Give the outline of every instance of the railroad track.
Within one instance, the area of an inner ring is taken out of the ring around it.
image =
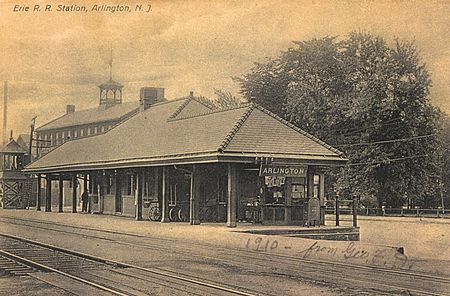
[[[301,280],[321,281],[325,283],[340,286],[349,286],[363,287],[375,294],[398,295],[450,295],[450,279],[446,277],[429,275],[406,271],[355,265],[302,258],[284,255],[263,253],[249,250],[222,248],[213,246],[219,255],[208,258],[212,260],[225,260],[238,266],[245,262],[246,268],[252,267],[256,270],[260,270],[269,265],[275,267],[277,276],[284,276],[295,277]],[[113,240],[119,244],[130,244],[134,245],[138,242],[140,247],[144,248],[165,250],[185,256],[200,257],[204,259],[209,256],[199,253],[199,249],[213,247],[208,245],[193,243],[190,248],[183,248],[175,247],[172,243],[176,240],[156,238],[149,238],[145,236],[120,232],[99,230],[94,228],[78,226],[74,228],[83,229],[83,236],[88,236],[97,239],[106,239],[111,241],[111,237],[106,237],[105,232],[122,238]],[[73,230],[52,229],[52,227],[62,228],[73,227],[40,220],[34,220],[32,226],[37,227],[36,222],[50,227],[37,226],[52,231],[63,231],[73,234],[80,234]],[[23,220],[18,223],[16,217],[13,223],[28,226],[30,220]],[[124,237],[140,239],[135,242],[127,242]],[[94,232],[95,235],[86,233],[86,231]],[[193,275],[188,273],[183,274],[188,277]],[[174,272],[174,270],[164,269],[168,272]]]
[[[187,295],[254,295],[253,293],[198,279],[169,272],[142,267],[101,258],[14,236],[4,234],[0,234],[0,269],[9,268],[9,273],[13,275],[27,275],[33,272],[39,272],[48,273],[44,277],[36,276],[51,284],[55,281],[61,285],[61,277],[69,278],[66,289],[71,289],[70,284],[75,281],[90,287],[92,289],[78,289],[83,294],[87,291],[91,292],[97,290],[101,291],[106,295],[147,295],[155,293],[160,294]],[[52,274],[57,275],[53,280]],[[13,265],[13,269],[8,267]]]

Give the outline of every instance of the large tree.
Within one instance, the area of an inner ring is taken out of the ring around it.
[[[279,57],[262,64],[256,64],[249,73],[238,79],[244,96],[250,101],[256,102],[343,151],[349,159],[347,166],[334,173],[334,181],[341,192],[360,196],[366,200],[374,200],[396,208],[409,200],[413,205],[430,206],[437,204],[441,169],[441,152],[437,133],[439,129],[439,112],[429,101],[429,91],[431,81],[425,65],[421,62],[413,43],[397,41],[391,47],[381,37],[360,33],[352,33],[345,38],[324,37],[295,43],[295,47],[281,53]]]
[[[245,99],[238,97],[234,96],[231,92],[223,90],[215,89],[215,97],[211,99],[203,96],[197,97],[197,101],[198,100],[207,106],[215,110],[220,110],[239,107],[247,103]]]

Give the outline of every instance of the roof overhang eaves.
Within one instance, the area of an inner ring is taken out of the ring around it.
[[[254,163],[257,158],[259,157],[273,158],[275,162],[297,163],[315,165],[313,164],[322,165],[329,165],[340,166],[345,165],[348,161],[348,159],[342,157],[336,156],[311,155],[307,154],[281,154],[256,152],[252,153],[246,152],[225,152],[220,155],[219,161],[224,162],[239,162]]]
[[[112,123],[116,124],[121,121],[125,116],[126,119],[126,115],[128,115],[133,112],[136,112],[136,110],[132,110],[134,111],[128,113],[123,116],[115,118],[108,119],[95,121],[91,121],[77,124],[67,124],[56,127],[51,127],[39,128],[34,131],[39,132],[44,132],[62,129],[67,128],[77,128],[87,126],[94,124],[107,123]]]
[[[187,164],[204,163],[209,163],[218,162],[218,152],[215,151],[210,153],[206,153],[186,155],[181,155],[163,156],[148,158],[140,158],[119,160],[101,161],[88,162],[82,163],[64,164],[56,166],[36,167],[37,168],[29,167],[24,168],[24,172],[29,173],[52,173],[72,171],[74,172],[78,171],[101,170],[126,168],[135,167],[144,167],[159,166]]]
[[[71,171],[75,172],[79,171],[100,170],[115,169],[135,167],[144,167],[189,164],[212,163],[216,162],[237,163],[254,163],[256,158],[261,157],[269,157],[274,159],[278,162],[294,163],[298,163],[314,165],[332,165],[336,166],[343,165],[349,160],[338,156],[311,155],[305,154],[281,154],[258,152],[228,152],[222,153],[215,151],[210,152],[198,153],[164,156],[160,156],[148,158],[139,158],[118,160],[98,161],[80,163],[64,164],[56,166],[36,167],[26,167],[23,172],[30,173],[54,173]]]

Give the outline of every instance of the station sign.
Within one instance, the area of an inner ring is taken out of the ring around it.
[[[261,165],[259,175],[262,176],[273,176],[294,177],[306,177],[307,166],[301,166],[279,165],[274,165],[272,164],[264,165],[265,164]]]

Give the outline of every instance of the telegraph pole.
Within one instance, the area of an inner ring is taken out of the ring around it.
[[[30,162],[34,161],[33,160],[32,152],[33,142],[33,135],[35,127],[35,122],[37,117],[36,116],[32,118],[31,122],[30,131],[30,135],[29,140],[30,138],[29,149],[28,153],[29,151]]]
[[[4,81],[4,91],[3,110],[3,122],[2,129],[3,127],[2,134],[2,143],[5,144],[6,144],[7,140],[7,136],[6,132],[7,128],[7,102],[8,96],[7,81]]]

